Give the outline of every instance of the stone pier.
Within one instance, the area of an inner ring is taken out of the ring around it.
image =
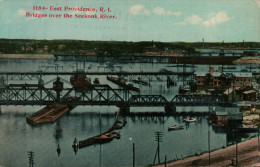
[[[166,113],[172,113],[176,112],[176,106],[170,105],[166,105],[165,108],[164,108]]]
[[[130,106],[118,106],[119,108],[120,113],[125,114],[129,114],[130,112]]]

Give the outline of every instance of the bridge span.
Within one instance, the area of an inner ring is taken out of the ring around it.
[[[112,106],[112,105],[120,107],[162,106],[167,108],[165,110],[170,110],[177,106],[209,106],[226,105],[223,96],[205,95],[176,95],[170,100],[165,97],[161,95],[145,95],[139,94],[130,90],[122,89],[113,89],[108,85],[94,85],[92,89],[87,91],[78,91],[73,88],[65,88],[61,90],[56,89],[52,88],[46,88],[43,86],[36,84],[12,84],[0,88],[0,105],[43,105],[60,104],[83,105],[89,105]]]

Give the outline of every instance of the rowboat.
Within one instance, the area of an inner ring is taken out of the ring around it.
[[[169,126],[168,131],[174,130],[177,130],[184,129],[184,126],[181,126],[175,125],[170,127]]]
[[[190,119],[185,119],[182,121],[189,123],[196,122],[196,119],[194,118],[188,118]]]

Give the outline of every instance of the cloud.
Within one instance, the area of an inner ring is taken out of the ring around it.
[[[144,11],[144,6],[140,4],[138,4],[133,6],[129,9],[129,13],[133,15],[135,15],[139,14]]]
[[[217,24],[224,23],[232,19],[230,16],[229,18],[225,12],[221,12],[217,13],[214,17],[213,15],[209,20],[203,21],[203,25],[208,27],[213,26]]]
[[[153,10],[155,14],[160,15],[169,15],[178,16],[182,14],[181,12],[176,12],[166,11],[164,8],[160,7],[155,7],[157,8],[153,8],[155,9]]]
[[[202,25],[207,27],[214,26],[218,24],[224,23],[232,19],[232,17],[228,17],[226,13],[224,12],[219,12],[217,13],[209,16],[211,17],[207,20],[204,20],[200,17],[196,15],[193,15],[187,18],[182,22],[175,23],[178,25],[184,25],[188,24],[195,25]]]
[[[26,15],[26,11],[24,9],[20,9],[17,11],[17,15],[20,16],[25,16]]]
[[[196,15],[193,15],[191,16],[185,20],[185,22],[193,25],[196,25],[201,23],[203,19]]]
[[[144,5],[138,4],[133,6],[129,9],[128,13],[129,13],[133,15],[142,15],[151,16],[151,12],[144,7]],[[154,7],[153,13],[154,13],[158,15],[169,15],[178,16],[182,14],[182,13],[178,11],[179,12],[175,12],[167,11],[163,8],[161,7],[156,7],[155,9]]]
[[[146,9],[145,8],[143,5],[139,4],[132,6],[129,10],[128,12],[133,15],[137,15],[140,14],[144,15],[149,16],[151,15],[150,11]]]

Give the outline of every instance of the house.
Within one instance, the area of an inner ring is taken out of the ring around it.
[[[228,112],[215,112],[213,122],[213,126],[224,127],[226,124],[227,126],[228,120]]]
[[[257,91],[253,89],[245,91],[242,92],[242,100],[245,101],[250,101],[254,102],[257,101]]]
[[[233,86],[240,87],[251,86],[252,84],[252,73],[246,72],[235,72],[233,73],[235,77],[235,85]]]
[[[226,102],[239,101],[241,98],[239,92],[240,88],[239,90],[239,87],[235,87],[231,86],[231,87],[227,89],[223,92],[224,98]]]
[[[235,87],[240,87],[251,86],[252,84],[252,73],[248,72],[236,72],[228,73],[214,72],[214,68],[210,66],[209,71],[210,72],[196,72],[195,74],[195,78],[198,89],[199,88],[207,86],[212,87],[217,87],[225,85],[229,83],[225,83],[223,79],[230,80],[229,84],[231,84],[233,81]],[[223,78],[223,76],[229,77],[228,76],[234,77],[232,78]]]
[[[210,66],[209,73],[205,72],[196,72],[195,74],[195,78],[197,86],[198,87],[200,88],[205,86],[208,85],[212,87],[214,87],[221,86],[221,82],[220,78],[221,74],[220,72],[214,72],[214,70],[212,66],[211,68]]]

